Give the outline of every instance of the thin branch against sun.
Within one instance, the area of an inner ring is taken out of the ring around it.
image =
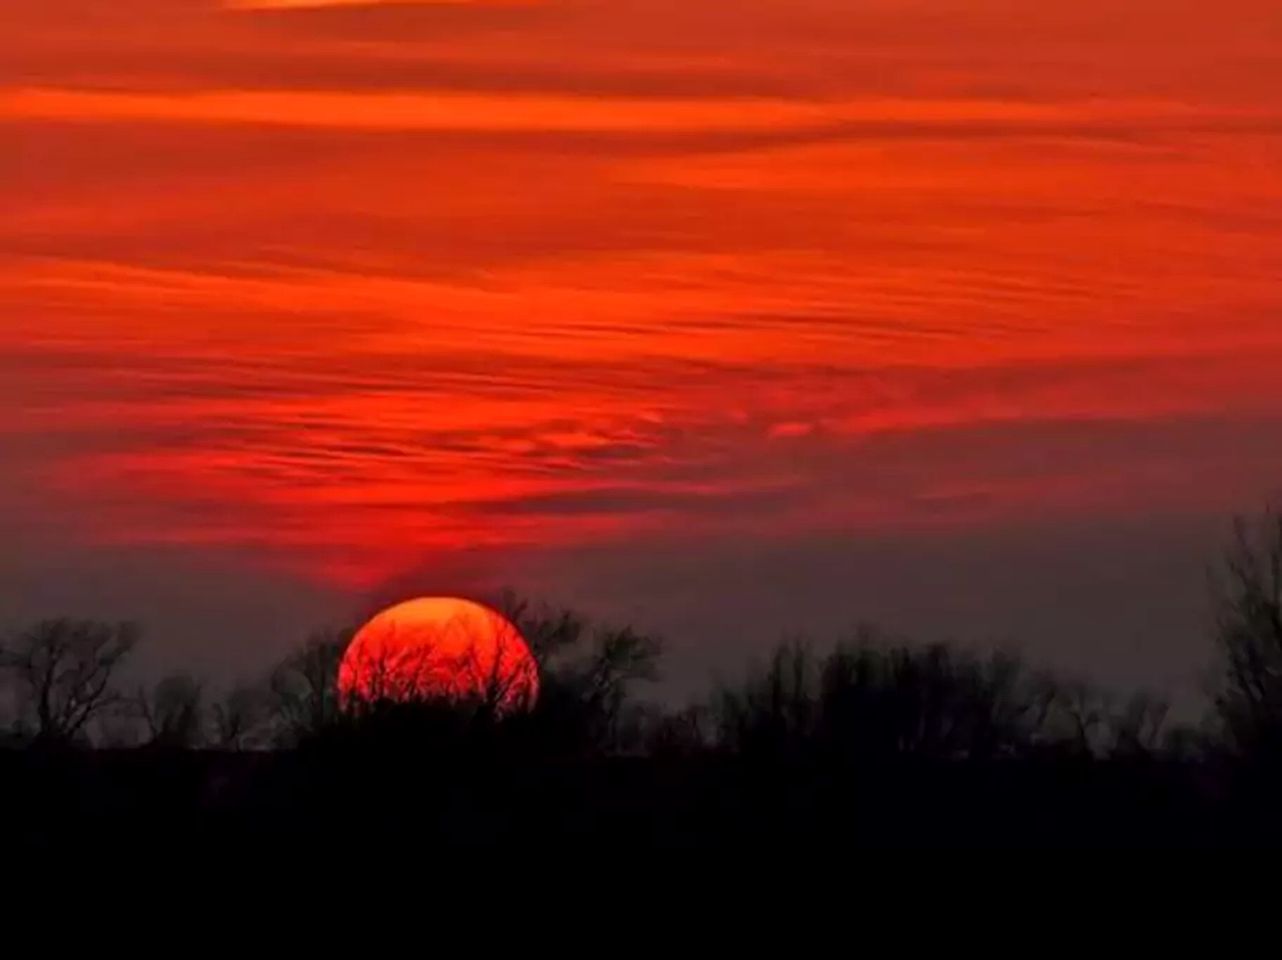
[[[338,677],[340,699],[347,710],[381,702],[423,702],[428,701],[473,702],[507,715],[533,707],[539,688],[538,665],[516,626],[496,611],[466,600],[438,597],[405,601],[378,614],[356,634],[343,656]]]

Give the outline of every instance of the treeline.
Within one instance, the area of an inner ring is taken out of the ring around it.
[[[1216,614],[1217,681],[1205,722],[1191,726],[1170,723],[1167,704],[1147,692],[1119,699],[1086,683],[1064,681],[1003,654],[983,655],[944,645],[919,646],[868,628],[827,650],[799,643],[783,644],[739,682],[722,686],[685,709],[662,708],[645,697],[646,686],[660,678],[662,643],[643,633],[594,625],[575,614],[508,599],[505,612],[519,626],[540,665],[541,694],[533,711],[507,716],[488,702],[339,704],[336,675],[349,633],[314,635],[255,683],[215,693],[191,675],[175,674],[141,689],[123,680],[141,634],[130,624],[55,619],[12,630],[0,646],[0,715],[5,745],[14,748],[106,748],[148,751],[266,751],[359,745],[361,749],[503,751],[524,757],[658,757],[732,756],[816,763],[884,763],[900,758],[933,760],[1162,758],[1184,760],[1213,755],[1271,759],[1282,746],[1282,517],[1270,511],[1254,521],[1240,521],[1212,579]]]
[[[508,616],[516,622],[540,665],[541,692],[534,711],[507,717],[497,708],[502,689],[472,701],[340,702],[338,669],[352,634],[351,630],[315,633],[258,680],[214,694],[190,673],[174,673],[150,685],[130,687],[125,677],[143,634],[136,624],[67,619],[46,620],[10,632],[0,645],[0,706],[5,746],[47,749],[87,748],[245,751],[295,748],[325,737],[340,737],[375,728],[390,736],[394,725],[432,723],[461,733],[467,729],[533,727],[558,748],[574,752],[634,750],[638,725],[655,715],[654,709],[632,700],[636,684],[658,680],[662,642],[629,628],[617,629],[595,625],[571,611],[551,610],[509,597],[503,602]]]

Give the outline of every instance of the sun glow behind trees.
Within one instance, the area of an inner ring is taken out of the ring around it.
[[[539,685],[538,666],[517,627],[496,611],[465,599],[435,597],[411,600],[382,611],[357,632],[344,654],[338,674],[339,697],[346,706],[383,701],[473,701],[506,713],[530,709],[537,699]]]

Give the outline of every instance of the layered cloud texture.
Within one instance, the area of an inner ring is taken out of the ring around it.
[[[0,444],[0,519],[32,544],[177,543],[243,551],[324,582],[376,583],[445,550],[644,541],[648,537],[859,535],[1103,516],[1141,509],[1225,510],[1282,478],[1282,19],[1273,0],[1050,0],[803,0],[406,3],[11,0],[0,45]]]

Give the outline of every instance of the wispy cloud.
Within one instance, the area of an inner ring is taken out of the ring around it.
[[[438,551],[739,534],[765,537],[1098,516],[1130,504],[1219,505],[1282,470],[1266,439],[1282,419],[1279,389],[1282,163],[1277,36],[1242,26],[1272,6],[1229,0],[1234,16],[1191,3],[1049,4],[1016,19],[996,0],[916,16],[892,2],[750,0],[729,7],[664,0],[619,4],[339,4],[337,10],[232,12],[209,3],[139,0],[141,6],[28,0],[0,45],[0,131],[0,178],[7,186],[0,282],[0,432],[7,454],[0,509],[49,542],[177,543],[254,552],[316,575],[375,581]]]
[[[446,91],[417,93],[358,93],[278,91],[217,91],[192,94],[138,94],[49,89],[22,89],[0,94],[0,110],[12,118],[52,120],[151,121],[258,124],[368,130],[554,133],[605,132],[707,133],[829,128],[857,135],[863,126],[884,137],[900,126],[937,135],[955,127],[999,125],[1000,134],[1053,134],[1088,129],[1132,135],[1140,129],[1247,132],[1273,128],[1282,115],[1264,111],[1209,111],[1175,101],[1084,101],[1076,103],[1045,103],[995,99],[884,99],[817,101],[756,98],[680,99],[551,96],[519,93],[487,96]]]

